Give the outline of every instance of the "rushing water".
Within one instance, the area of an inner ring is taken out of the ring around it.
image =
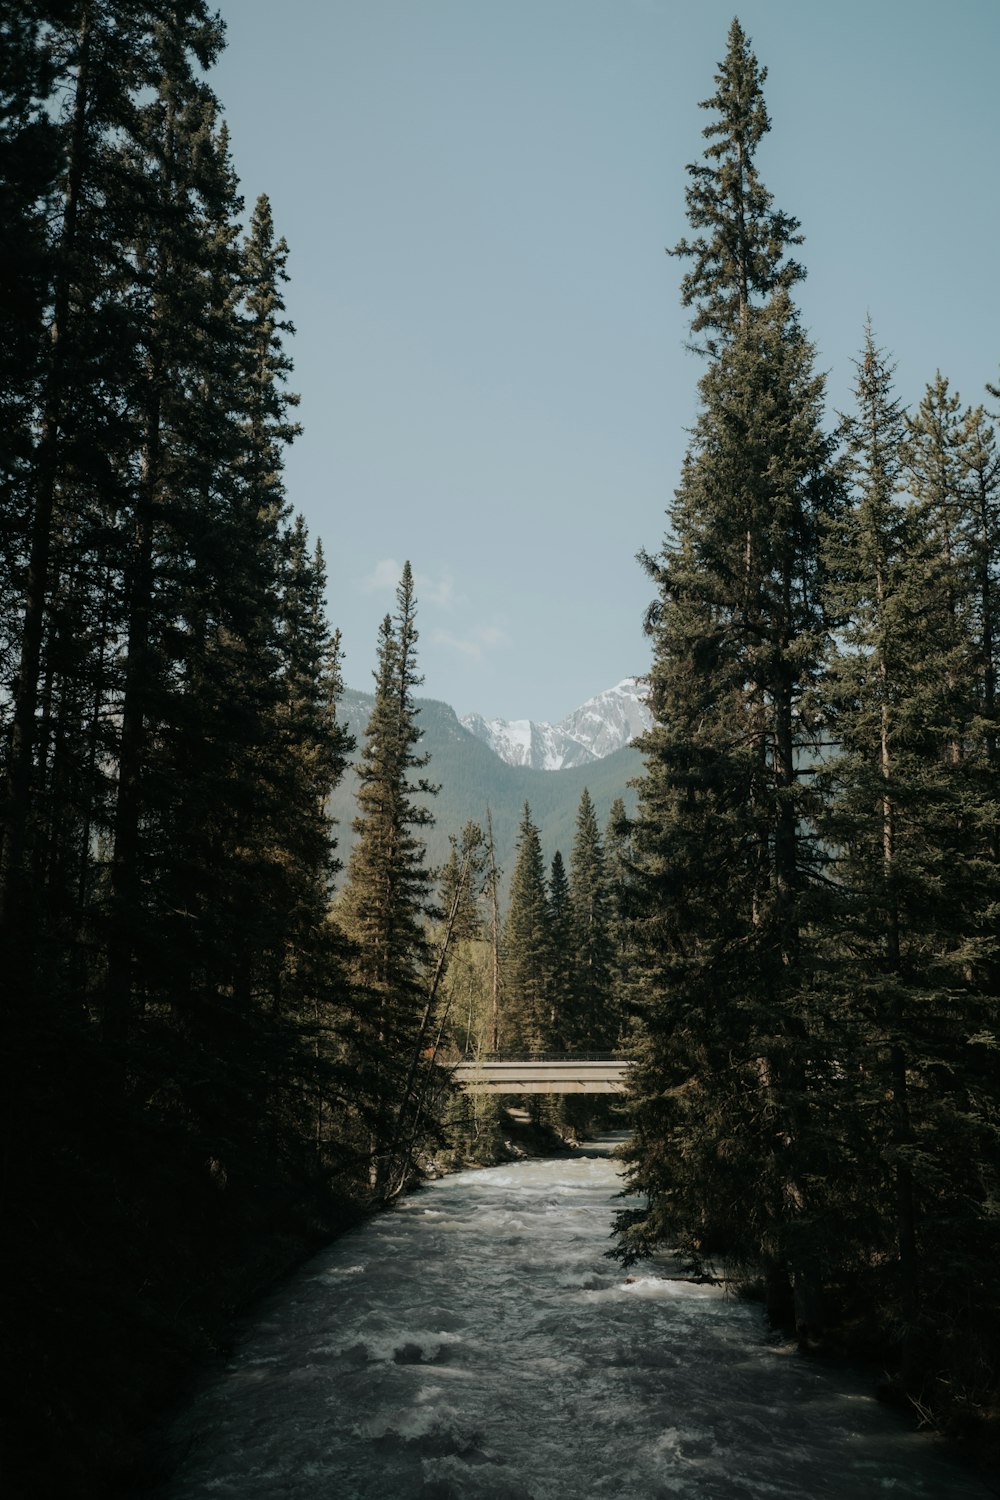
[[[435,1182],[329,1247],[260,1308],[228,1363],[208,1381],[173,1436],[184,1457],[165,1493],[169,1500],[366,1500],[447,1500],[583,1500],[587,1497],[695,1497],[716,1500],[908,1497],[942,1500],[986,1496],[988,1491],[872,1399],[865,1378],[808,1361],[769,1338],[759,1309],[679,1278],[669,1262],[631,1274],[604,1257],[619,1181],[610,1159],[577,1157],[466,1172]]]

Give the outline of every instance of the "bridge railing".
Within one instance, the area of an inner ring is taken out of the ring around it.
[[[480,1053],[469,1052],[450,1060],[462,1063],[500,1063],[539,1062],[564,1063],[581,1061],[605,1063],[630,1061],[628,1054],[616,1051],[559,1051],[513,1052],[507,1051]]]

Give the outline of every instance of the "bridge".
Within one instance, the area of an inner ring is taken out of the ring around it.
[[[631,1060],[608,1054],[589,1053],[574,1055],[552,1053],[513,1058],[464,1059],[457,1064],[449,1064],[453,1078],[465,1091],[498,1094],[619,1094],[625,1092],[627,1072],[632,1065]]]

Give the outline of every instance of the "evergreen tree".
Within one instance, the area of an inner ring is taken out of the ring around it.
[[[670,1237],[697,1259],[720,1251],[767,1267],[772,1307],[796,1284],[800,1323],[812,1323],[821,1249],[814,1184],[823,1180],[825,1141],[816,1099],[832,1062],[825,1053],[810,925],[822,855],[814,835],[815,800],[806,763],[816,738],[807,707],[826,649],[820,594],[820,542],[838,493],[830,471],[831,443],[821,430],[822,385],[786,289],[802,272],[782,258],[794,222],[767,209],[754,251],[730,257],[682,242],[679,251],[697,258],[685,296],[699,305],[693,327],[716,330],[708,346],[716,354],[700,383],[701,407],[660,555],[644,561],[659,590],[646,622],[654,646],[649,699],[655,726],[638,742],[646,761],[634,838],[639,872],[636,934],[643,1028],[634,1098],[633,1185],[649,1195],[649,1210],[622,1219],[622,1254],[630,1255]],[[716,246],[744,244],[743,198],[729,190],[733,160],[742,173],[767,123],[758,89],[763,76],[736,26],[721,76],[743,80],[716,96],[718,145],[710,149],[690,212],[697,228],[707,194],[717,214]],[[756,202],[770,205],[755,179]]]
[[[460,841],[452,837],[449,859],[442,872],[439,903],[444,919],[439,948],[441,1006],[435,1021],[434,1047],[442,1046],[447,1058],[480,1057],[494,1049],[494,945],[488,927],[492,921],[491,851],[489,837],[472,820],[464,826]],[[447,1159],[455,1164],[499,1162],[505,1158],[502,1099],[484,1092],[463,1090],[454,1092],[446,1104]],[[489,910],[483,910],[484,897]]]
[[[997,764],[997,655],[1000,650],[997,591],[997,559],[1000,554],[1000,457],[994,428],[983,407],[979,406],[965,414],[962,457],[969,518],[973,608],[974,650],[974,668],[984,753],[988,767],[995,772]],[[1000,859],[999,846],[993,850]]]
[[[499,1050],[502,1001],[501,930],[499,894],[500,871],[496,862],[496,853],[491,809],[487,805],[486,826],[484,897],[488,900],[491,956],[491,994],[488,1050],[495,1055]]]
[[[572,1051],[575,1043],[577,988],[577,956],[570,886],[561,853],[558,849],[553,856],[548,883],[548,921],[550,952],[550,973],[548,1003],[549,1042],[553,1050]]]
[[[490,972],[492,966],[482,904],[488,855],[486,837],[479,825],[470,820],[463,829],[460,841],[451,835],[449,859],[441,872],[438,904],[444,920],[440,951],[447,949],[447,965],[441,984],[446,997],[443,1009],[447,1025],[442,1034],[447,1048],[459,1056],[480,1056],[489,1049],[491,997]]]
[[[425,804],[417,799],[436,790],[423,778],[411,779],[412,772],[424,769],[428,759],[415,751],[420,738],[412,692],[423,679],[416,673],[416,611],[411,568],[406,562],[397,591],[396,616],[386,616],[380,628],[374,702],[358,767],[358,816],[354,824],[358,839],[351,855],[341,912],[355,946],[354,979],[358,994],[355,1022],[358,1084],[371,1143],[373,1186],[380,1197],[389,1191],[400,1143],[399,1118],[409,1105],[411,1064],[422,1042],[421,1022],[427,991],[430,953],[426,923],[433,910],[432,874],[425,866],[425,848],[418,832],[433,820]]]
[[[627,816],[624,799],[618,796],[612,803],[604,833],[609,909],[608,930],[611,949],[611,990],[618,1029],[614,1046],[627,1048],[631,1025],[632,1003],[631,987],[632,965],[633,884],[634,880],[631,825]]]
[[[107,1043],[120,1051],[128,1047],[138,971],[144,972],[158,936],[155,902],[158,833],[165,851],[174,843],[169,820],[185,794],[157,806],[156,760],[161,746],[186,741],[186,685],[198,692],[212,670],[207,657],[225,609],[218,557],[201,555],[191,569],[192,551],[219,534],[221,511],[231,505],[239,433],[225,395],[234,381],[240,355],[229,304],[237,275],[234,220],[241,207],[223,141],[215,139],[217,101],[193,68],[192,43],[204,55],[203,15],[154,30],[152,45],[157,85],[138,107],[126,165],[151,186],[141,195],[130,248],[142,273],[138,312],[142,347],[135,425],[139,468],[129,499],[123,583],[127,606],[111,860],[108,965],[103,1009]],[[213,969],[212,959],[196,948],[212,937],[208,925],[195,923],[190,970]],[[216,27],[207,61],[221,48],[221,27]],[[225,715],[227,704],[213,696],[213,706]]]
[[[572,913],[573,947],[576,955],[572,1050],[603,1051],[613,1047],[619,1030],[612,992],[612,952],[609,925],[609,908],[604,849],[593,804],[588,791],[584,787],[578,808],[570,871],[570,901]]]
[[[691,332],[707,331],[704,347],[712,355],[748,324],[751,306],[781,289],[787,290],[805,275],[803,267],[786,256],[786,247],[802,243],[797,220],[773,207],[773,197],[762,184],[755,165],[756,152],[770,125],[762,91],[768,70],[760,67],[737,18],[729,30],[727,53],[715,76],[716,92],[699,106],[716,114],[702,134],[710,141],[703,162],[688,164],[690,182],[686,190],[687,217],[693,229],[701,231],[693,241],[682,238],[670,253],[694,262],[681,281],[682,303],[695,308]]]
[[[330,1186],[355,1194],[359,1175],[346,1160],[343,943],[326,910],[336,859],[326,805],[349,748],[336,720],[340,655],[323,617],[323,556],[285,522],[282,451],[292,435],[280,290],[286,258],[262,199],[242,240],[242,206],[216,101],[202,75],[221,49],[222,27],[200,0],[164,5],[72,0],[68,4],[0,7],[0,196],[4,209],[1,481],[7,522],[0,548],[0,716],[4,731],[0,889],[6,982],[2,1052],[9,1098],[8,1165],[1,1188],[4,1223],[5,1344],[19,1384],[4,1400],[41,1464],[67,1468],[66,1483],[39,1479],[38,1492],[73,1489],[90,1432],[99,1449],[104,1402],[122,1427],[141,1425],[151,1382],[114,1392],[108,1381],[148,1344],[169,1363],[206,1336],[215,1308],[244,1293],[281,1234],[294,1243],[291,1207],[331,1225]],[[39,1398],[37,1349],[59,1349],[60,1375]],[[59,1459],[43,1427],[49,1418],[72,1441]],[[93,1336],[91,1306],[101,1308],[101,1337]]]
[[[907,1059],[898,1024],[901,1008],[901,914],[898,903],[899,805],[896,795],[898,711],[907,697],[901,674],[912,632],[903,570],[917,538],[913,516],[901,501],[901,457],[906,418],[892,392],[892,372],[868,325],[858,371],[855,414],[842,419],[841,430],[853,500],[830,537],[828,598],[842,624],[826,690],[832,709],[835,758],[823,781],[827,799],[824,821],[832,847],[837,851],[838,900],[831,907],[832,945],[850,987],[838,995],[845,1084],[839,1104],[846,1155],[856,1154],[857,1168],[843,1173],[843,1184],[865,1186],[855,1199],[840,1204],[841,1252],[856,1270],[877,1245],[887,1255],[895,1242],[904,1303],[911,1317],[915,1283],[914,1201],[910,1159]],[[890,1159],[883,1150],[887,1139],[895,1145]],[[839,988],[836,968],[831,982]]]
[[[0,15],[0,493],[3,499],[4,526],[0,532],[0,678],[5,688],[0,705],[0,741],[6,751],[11,690],[16,669],[26,565],[29,545],[34,415],[44,368],[44,330],[51,272],[51,250],[46,226],[57,196],[60,131],[42,104],[49,92],[51,67],[37,7],[6,7]]]
[[[504,1008],[499,1045],[504,1052],[541,1052],[549,1049],[552,1042],[550,1003],[551,977],[550,916],[539,833],[531,818],[530,807],[526,801],[518,834],[516,862],[513,873],[502,948]]]
[[[17,990],[30,987],[33,953],[44,953],[43,903],[26,904],[29,883],[38,892],[40,872],[58,843],[55,869],[75,873],[90,858],[85,840],[93,824],[85,800],[102,796],[92,770],[101,757],[81,757],[91,785],[81,784],[64,757],[56,772],[52,751],[93,739],[96,719],[89,709],[103,690],[109,623],[108,555],[115,552],[117,524],[133,448],[132,408],[121,394],[135,389],[139,332],[135,316],[135,269],[128,250],[143,185],[131,182],[127,151],[135,129],[134,94],[154,86],[159,66],[148,7],[125,8],[111,0],[84,0],[65,6],[30,6],[10,28],[22,86],[39,90],[32,102],[20,93],[15,113],[21,126],[12,165],[23,189],[32,178],[41,194],[35,205],[32,267],[20,260],[18,306],[42,315],[37,342],[14,387],[33,403],[21,473],[22,566],[12,583],[19,608],[11,621],[12,713],[6,760],[3,852],[0,861],[0,924]],[[198,58],[207,63],[214,43],[208,26]],[[51,211],[52,232],[43,248],[37,238]],[[40,180],[47,176],[58,190],[57,206]],[[97,664],[89,650],[97,625]],[[22,197],[20,213],[32,213]]]
[[[446,915],[454,910],[453,935],[455,939],[477,941],[482,937],[482,919],[479,907],[486,858],[485,837],[479,825],[471,821],[464,826],[460,842],[451,835],[449,859],[441,873],[439,906]]]
[[[957,1339],[984,1352],[978,1323],[988,1302],[981,1253],[989,1237],[998,1162],[996,1100],[983,1045],[996,1026],[993,839],[996,800],[983,768],[983,675],[972,670],[982,612],[973,608],[979,528],[970,523],[962,451],[965,423],[945,381],[937,377],[914,419],[905,419],[891,393],[891,371],[868,330],[857,385],[857,413],[842,424],[855,496],[833,555],[838,607],[846,615],[829,684],[837,752],[830,766],[826,834],[834,855],[839,896],[834,941],[841,961],[833,977],[840,1018],[842,1068],[838,1112],[845,1149],[859,1164],[838,1218],[845,1232],[839,1247],[856,1281],[865,1282],[874,1263],[895,1268],[891,1287],[880,1269],[887,1335],[899,1348],[899,1380],[912,1392]],[[945,1260],[963,1259],[961,1311],[949,1292]],[[969,1298],[981,1311],[968,1319]],[[909,479],[910,500],[898,493]]]

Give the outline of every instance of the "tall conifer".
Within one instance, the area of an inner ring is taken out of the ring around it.
[[[618,797],[612,803],[604,833],[604,847],[606,856],[609,911],[608,929],[611,948],[611,980],[614,1011],[619,1029],[614,1044],[625,1047],[631,1026],[632,1004],[633,888],[634,880],[631,824],[626,812],[624,798]]]
[[[575,957],[575,996],[571,1049],[601,1051],[613,1046],[617,1037],[618,1023],[612,992],[612,962],[607,882],[604,849],[593,804],[588,789],[584,788],[577,811],[575,834],[570,866],[570,898]]]
[[[713,236],[676,247],[696,261],[683,289],[713,359],[700,383],[701,407],[661,553],[644,561],[659,591],[646,619],[654,650],[649,699],[655,726],[638,742],[646,761],[635,832],[639,876],[638,959],[644,1027],[636,1080],[633,1182],[650,1196],[650,1210],[622,1223],[626,1255],[669,1236],[700,1257],[715,1251],[766,1263],[774,1302],[795,1282],[802,1322],[813,1322],[818,1248],[810,1183],[824,1170],[822,1128],[813,1105],[824,1063],[816,1032],[816,961],[809,930],[820,853],[813,833],[814,799],[805,762],[815,739],[807,704],[827,644],[820,595],[820,541],[837,492],[830,474],[831,444],[821,427],[823,385],[787,290],[803,272],[785,256],[796,222],[772,209],[751,162],[768,123],[760,91],[764,76],[735,22],[707,136],[714,141],[688,195],[692,225],[713,224]]]
[[[201,0],[142,5],[115,0],[70,0],[67,4],[0,7],[0,195],[4,237],[0,401],[5,421],[0,473],[9,528],[0,542],[0,715],[3,733],[4,1062],[10,1105],[0,1209],[4,1219],[4,1342],[21,1388],[3,1399],[40,1468],[31,1492],[72,1490],[91,1460],[89,1403],[134,1427],[148,1387],[135,1408],[107,1372],[131,1369],[131,1350],[156,1346],[167,1365],[234,1285],[296,1202],[327,1216],[331,1179],[354,1193],[359,1175],[345,1164],[343,1072],[329,1066],[344,1017],[343,944],[326,911],[335,860],[326,804],[348,748],[336,721],[339,653],[323,617],[323,563],[301,529],[286,529],[282,451],[292,434],[280,289],[286,253],[262,201],[242,242],[242,206],[215,98],[201,75],[220,51],[223,29]],[[38,1400],[37,1350],[55,1348],[70,1327],[58,1374]],[[84,1331],[99,1305],[100,1336]],[[59,1458],[45,1421],[60,1429]]]
[[[840,1060],[835,1119],[851,1171],[844,1173],[839,1252],[852,1280],[864,1287],[879,1265],[884,1326],[898,1353],[899,1380],[913,1393],[955,1332],[956,1307],[946,1288],[944,1257],[964,1257],[964,1296],[984,1307],[981,1253],[997,1171],[996,1103],[985,1050],[996,1026],[994,909],[998,891],[991,842],[996,817],[981,720],[987,677],[972,665],[981,652],[982,607],[975,608],[982,517],[961,460],[967,420],[940,375],[928,389],[915,418],[905,418],[891,391],[891,370],[868,329],[858,371],[855,413],[842,421],[853,500],[831,549],[834,606],[843,619],[828,685],[834,752],[823,778],[829,794],[824,826],[837,891],[831,947],[839,960],[830,975],[839,1021]],[[975,1345],[980,1333],[962,1317],[963,1339]]]
[[[355,1046],[359,1064],[358,1081],[371,1142],[373,1183],[377,1194],[386,1192],[393,1177],[396,1125],[406,1100],[413,1053],[421,1042],[420,1025],[428,984],[430,951],[426,920],[434,909],[432,873],[425,866],[426,849],[419,832],[433,820],[424,799],[435,790],[425,778],[412,775],[426,767],[427,757],[416,752],[420,737],[412,691],[423,681],[416,671],[416,605],[411,567],[407,561],[398,586],[396,615],[386,616],[380,628],[374,702],[357,771],[359,782],[355,828],[358,838],[351,855],[341,909],[356,950],[354,980],[357,989]]]
[[[561,852],[556,850],[551,863],[548,884],[548,899],[550,956],[548,996],[549,1044],[553,1050],[573,1051],[576,1026],[577,983],[577,957],[571,900],[571,890]]]
[[[548,1049],[552,1042],[550,1008],[551,948],[548,899],[539,832],[532,820],[530,806],[525,803],[517,840],[517,852],[502,943],[504,1007],[501,1026],[500,1044],[503,1051],[540,1052]]]
[[[760,180],[755,163],[756,151],[771,125],[762,93],[768,70],[760,67],[737,18],[729,29],[727,52],[715,76],[716,92],[699,105],[715,114],[702,133],[709,142],[702,161],[688,165],[689,183],[685,193],[689,224],[699,232],[693,240],[682,238],[670,253],[693,262],[681,282],[682,303],[694,307],[692,333],[705,333],[704,349],[713,355],[748,322],[751,307],[780,289],[787,290],[806,275],[801,265],[786,254],[786,248],[802,243],[798,220],[773,207],[773,197]]]

